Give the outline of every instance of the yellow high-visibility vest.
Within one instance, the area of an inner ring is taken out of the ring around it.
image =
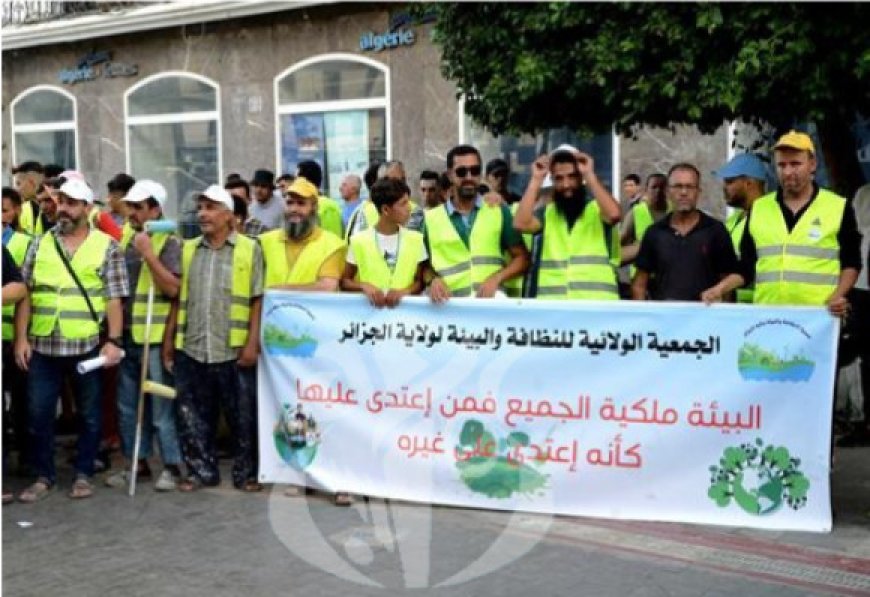
[[[504,218],[500,206],[485,204],[480,207],[469,236],[469,246],[466,246],[450,219],[445,205],[425,212],[425,222],[429,243],[431,263],[436,272],[444,281],[453,296],[462,297],[473,296],[486,279],[504,267],[504,259],[501,247],[501,238]]]
[[[351,237],[350,245],[357,264],[359,281],[370,284],[380,289],[404,290],[413,284],[419,263],[424,253],[424,241],[421,233],[400,227],[399,232],[397,262],[392,272],[384,258],[383,252],[378,245],[376,237],[376,230],[372,228],[356,234]]]
[[[514,298],[519,298],[523,296],[523,288],[524,276],[517,276],[504,282],[503,288],[508,296]],[[532,245],[533,235],[528,233],[523,233],[522,238],[527,250],[531,251]],[[511,214],[515,216],[519,206],[519,202],[515,202],[510,207]],[[504,257],[505,263],[509,263],[511,259],[510,252],[505,252]]]
[[[728,231],[736,254],[739,259],[740,253],[740,245],[744,234],[746,225],[746,212],[741,209],[736,209],[726,220],[726,227]],[[738,303],[753,303],[753,288],[740,288],[736,290],[736,299]]]
[[[237,233],[233,254],[230,309],[228,315],[230,330],[228,343],[231,348],[241,347],[247,342],[250,320],[251,285],[255,247],[256,241]],[[182,273],[175,345],[178,350],[184,348],[187,317],[190,270],[195,252],[202,239],[202,236],[185,241],[182,250]]]
[[[616,274],[612,257],[614,253],[618,254],[619,246],[618,234],[611,230],[611,245],[608,249],[605,225],[601,219],[599,206],[595,201],[588,201],[581,216],[569,232],[567,221],[552,203],[546,207],[543,234],[543,246],[538,274],[537,297],[541,299],[619,300]]]
[[[23,200],[18,221],[18,227],[19,231],[33,236],[37,236],[43,233],[41,222],[41,218],[38,217],[36,204],[34,200]],[[37,225],[39,226],[39,231],[35,230]]]
[[[16,265],[20,267],[23,263],[32,238],[28,235],[20,232],[13,231],[9,241],[6,247]],[[2,305],[2,340],[9,341],[14,338],[14,326],[15,304]]]
[[[149,286],[153,283],[150,269],[143,259],[133,297],[133,303],[131,312],[132,320],[131,331],[134,342],[142,345],[145,340],[145,330],[147,318],[147,307]],[[149,343],[154,344],[162,341],[166,323],[171,307],[171,300],[155,287],[154,291],[151,326],[149,338]],[[159,256],[170,236],[166,233],[154,233],[152,237],[152,244],[154,253]],[[132,239],[136,232],[132,227],[125,224],[122,233],[120,245],[122,251],[126,251]]]
[[[321,228],[341,238],[342,236],[342,226],[341,209],[336,201],[328,197],[320,195],[318,199],[318,215]]]
[[[64,265],[55,245],[53,235],[47,234],[41,238],[35,258],[32,280],[30,335],[42,337],[51,335],[56,325],[65,339],[85,339],[99,334],[99,325],[94,321],[86,300]],[[97,230],[90,230],[88,236],[75,253],[70,261],[71,266],[87,293],[99,320],[105,315],[106,301],[106,289],[99,273],[105,263],[108,250],[112,241],[111,237]]]
[[[286,233],[282,228],[263,233],[259,238],[263,252],[265,267],[265,280],[264,284],[266,288],[284,285],[297,285],[312,284],[316,282],[320,269],[326,260],[338,250],[344,246],[342,239],[328,231],[322,230],[318,238],[306,244],[293,266],[292,271],[288,267],[286,248]]]
[[[379,214],[377,209],[371,200],[366,200],[359,205],[352,213],[348,221],[348,226],[344,236],[346,242],[349,242],[351,235],[355,233],[354,230],[357,226],[357,221],[360,220],[361,222],[356,232],[360,232],[366,230],[375,226],[379,220]]]
[[[838,285],[840,270],[838,233],[846,204],[846,199],[821,188],[818,194],[789,233],[774,191],[760,198],[753,205],[749,228],[757,250],[754,302],[761,304],[807,305],[824,305]]]

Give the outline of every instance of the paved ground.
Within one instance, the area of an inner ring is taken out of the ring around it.
[[[344,509],[335,508],[323,495],[287,499],[278,488],[249,496],[225,486],[192,494],[157,494],[145,483],[133,499],[122,491],[99,487],[94,498],[75,503],[65,497],[65,487],[41,504],[3,506],[3,594],[19,596],[72,595],[228,595],[394,595],[408,593],[445,596],[526,595],[659,596],[870,594],[870,486],[870,448],[839,450],[833,481],[835,528],[831,534],[755,531],[705,526],[527,515],[369,501]],[[24,480],[10,479],[11,487],[19,488]]]

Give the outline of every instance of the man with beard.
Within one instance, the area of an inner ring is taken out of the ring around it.
[[[256,363],[258,354],[263,271],[262,252],[258,243],[234,230],[233,199],[220,185],[211,185],[197,197],[197,214],[202,236],[185,242],[182,249],[180,293],[177,312],[177,326],[172,325],[172,313],[164,338],[163,353],[164,365],[175,374],[177,395],[176,408],[179,441],[189,476],[177,484],[178,491],[190,492],[205,486],[217,486],[220,482],[216,442],[218,414],[221,408],[233,439],[232,481],[235,488],[245,491],[259,491],[263,488],[257,481]],[[171,343],[173,331],[175,335],[174,351]]]
[[[723,193],[726,204],[733,209],[733,213],[727,218],[725,224],[730,236],[735,250],[739,259],[739,251],[748,216],[755,200],[765,194],[765,187],[767,176],[767,170],[759,158],[753,154],[744,153],[738,155],[713,174],[723,181]],[[736,291],[736,302],[747,303],[752,303],[752,290],[747,288],[741,288]]]
[[[531,179],[514,218],[514,227],[521,232],[542,235],[542,244],[538,266],[536,297],[543,299],[570,299],[615,300],[619,298],[614,264],[619,260],[618,236],[612,227],[620,221],[620,205],[597,178],[592,157],[568,145],[559,146],[550,156],[541,156],[535,161]],[[553,200],[547,205],[534,210],[542,185],[549,172],[553,187]],[[595,198],[590,201],[583,186],[583,182]]]
[[[283,229],[267,232],[260,237],[265,263],[265,287],[303,291],[337,291],[344,267],[345,245],[341,238],[318,225],[318,203],[320,199],[317,187],[302,176],[297,176],[287,191],[285,201],[285,219]],[[336,505],[347,506],[352,502],[350,495],[344,492],[337,492],[334,497]],[[285,495],[290,497],[302,495],[302,488],[291,485],[285,489]]]
[[[839,317],[846,315],[850,307],[847,295],[857,280],[862,266],[860,251],[861,239],[852,205],[846,199],[818,186],[814,179],[817,167],[814,144],[807,133],[791,131],[780,138],[774,148],[774,161],[780,186],[777,190],[756,200],[748,217],[740,248],[740,273],[730,276],[704,293],[705,302],[719,301],[731,290],[754,282],[753,303],[762,304],[826,306],[832,315]]]
[[[122,454],[129,464],[105,479],[106,486],[123,488],[128,482],[128,474],[134,451],[142,358],[148,359],[148,380],[172,386],[170,375],[161,362],[161,345],[172,301],[178,294],[181,269],[181,243],[177,237],[167,232],[145,233],[144,226],[147,222],[160,219],[167,196],[163,186],[153,180],[141,180],[134,183],[122,200],[127,204],[128,224],[120,243],[125,259],[129,280],[136,285],[131,299],[125,301],[123,342],[125,357],[121,364],[117,401]],[[176,429],[175,406],[171,400],[147,394],[140,445],[137,478],[146,479],[152,477],[148,462],[156,435],[165,468],[153,486],[158,491],[173,491],[180,476],[179,466],[181,459]],[[153,283],[154,291],[148,354],[143,356],[149,289]]]
[[[342,222],[341,209],[336,201],[320,193],[321,186],[323,181],[322,169],[318,163],[312,160],[299,162],[297,166],[297,177],[302,177],[318,189],[318,199],[317,204],[318,210],[319,226],[323,229],[330,232],[341,238],[343,231]]]
[[[502,293],[500,289],[503,283],[515,277],[522,276],[529,264],[529,255],[520,235],[513,227],[511,214],[507,205],[485,202],[479,192],[482,170],[481,154],[474,146],[460,145],[449,150],[446,161],[453,187],[452,198],[442,206],[425,211],[424,238],[430,261],[424,267],[424,279],[429,286],[431,300],[441,303],[453,296],[462,297],[492,298]]]
[[[442,200],[439,187],[439,177],[438,173],[431,170],[423,170],[420,174],[419,187],[421,198],[423,203],[422,207],[427,210],[436,207],[442,204]]]
[[[22,277],[31,292],[30,297],[22,301],[16,314],[15,358],[20,368],[28,372],[29,418],[33,465],[38,479],[18,496],[25,504],[39,501],[50,494],[57,481],[54,460],[54,426],[57,402],[65,375],[71,376],[80,426],[75,465],[75,478],[69,496],[73,498],[91,497],[93,490],[91,483],[100,437],[101,369],[80,376],[75,370],[78,362],[101,355],[107,358],[107,366],[117,365],[121,357],[122,311],[121,298],[128,295],[128,281],[123,257],[114,239],[88,225],[88,212],[94,200],[92,189],[82,180],[66,180],[57,192],[57,225],[43,236],[33,240],[22,267]],[[108,324],[107,340],[100,348],[100,326],[105,319]]]
[[[649,296],[655,301],[699,301],[703,292],[727,276],[738,271],[736,256],[727,231],[722,223],[697,209],[700,192],[700,173],[694,165],[680,162],[671,168],[667,176],[669,198],[674,207],[673,212],[647,230],[643,238],[636,262],[636,272],[632,281],[632,299],[644,300]],[[650,288],[650,278],[656,281]]]
[[[260,236],[265,262],[265,288],[278,288],[300,290],[337,291],[344,267],[344,243],[341,238],[318,226],[318,189],[301,175],[295,179],[288,189],[285,200],[285,216],[283,229],[270,231]]]

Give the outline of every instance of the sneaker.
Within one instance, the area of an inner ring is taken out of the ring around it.
[[[123,488],[127,487],[129,478],[129,470],[120,470],[112,473],[107,476],[104,481],[106,486],[114,488]]]
[[[177,489],[177,485],[178,479],[168,470],[164,468],[154,485],[155,491],[164,492],[173,491]]]

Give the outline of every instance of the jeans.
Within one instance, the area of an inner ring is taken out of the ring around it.
[[[177,395],[176,403],[179,435],[183,456],[190,473],[196,477],[205,485],[214,486],[221,483],[215,442],[218,422],[219,408],[223,408],[225,418],[232,434],[234,460],[232,470],[233,485],[239,488],[248,480],[256,480],[258,465],[257,442],[256,381],[256,367],[239,367],[235,361],[209,364],[200,362],[177,350],[175,357],[175,367]]]
[[[54,457],[56,411],[64,377],[70,376],[75,398],[79,435],[77,443],[77,454],[74,467],[77,475],[93,476],[94,464],[101,437],[101,393],[103,371],[98,369],[81,376],[74,370],[78,362],[98,356],[99,350],[95,348],[86,354],[74,356],[55,357],[33,351],[29,365],[28,378],[29,408],[28,408],[32,463],[37,476],[45,478],[53,485],[56,481],[56,473]]]
[[[140,387],[141,361],[144,346],[133,341],[131,334],[127,332],[124,336],[124,346],[125,356],[120,365],[118,393],[118,411],[122,453],[130,461],[133,456],[138,413],[137,409]],[[148,459],[151,455],[155,435],[164,465],[178,465],[181,459],[176,425],[175,406],[172,399],[145,394],[142,431],[138,455],[139,459]],[[145,379],[170,386],[174,383],[171,374],[163,367],[160,355],[160,344],[149,347],[148,373]]]

